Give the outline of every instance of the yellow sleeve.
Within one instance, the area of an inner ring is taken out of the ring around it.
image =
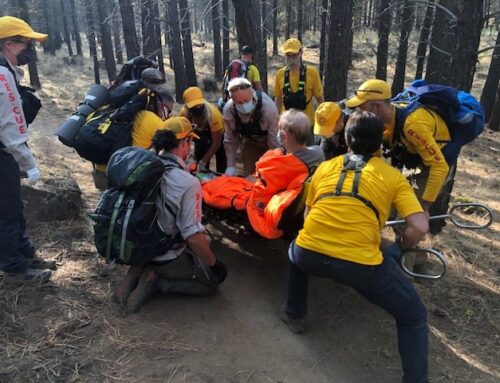
[[[247,74],[247,79],[251,82],[259,82],[261,81],[259,69],[254,65],[250,65]]]
[[[179,113],[180,118],[181,117],[184,117],[189,119],[188,116],[188,108],[184,105],[183,105]]]
[[[282,68],[277,71],[275,81],[274,94],[275,98],[280,97],[282,97],[282,90],[284,78],[284,74],[285,70],[286,69]]]
[[[161,129],[164,125],[164,121],[158,116],[154,113],[149,111],[142,111],[137,114],[134,120],[132,134],[132,145],[135,146],[147,149],[151,146],[153,137],[157,130]]]
[[[404,177],[403,175],[398,172],[397,175],[395,195],[393,202],[394,206],[402,218],[405,218],[411,215],[416,213],[423,212],[423,209],[420,204],[417,198],[413,189],[409,183]]]
[[[216,132],[225,130],[224,129],[224,125],[223,118],[222,114],[216,106],[212,104],[210,104],[210,109],[212,117],[212,119],[210,127],[211,132]]]
[[[439,146],[434,137],[434,132],[436,129],[436,122],[431,114],[416,116],[412,116],[413,112],[406,120],[403,130],[407,147],[413,148],[421,158],[425,166],[429,167],[429,173],[422,199],[429,202],[435,201],[447,176],[449,168]]]
[[[319,73],[317,69],[312,67],[308,67],[309,72],[310,70],[311,76],[311,83],[313,84],[312,91],[313,96],[317,98],[323,96],[323,89]]]

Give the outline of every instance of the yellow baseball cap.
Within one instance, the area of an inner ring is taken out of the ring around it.
[[[199,139],[199,136],[194,133],[194,129],[192,124],[187,118],[183,117],[169,117],[165,122],[162,129],[167,129],[175,133],[177,140],[181,140],[189,136]]]
[[[289,38],[291,39],[286,40],[282,46],[282,51],[283,49],[284,54],[291,53],[295,54],[299,52],[302,47],[301,43],[298,39],[294,38]]]
[[[334,130],[337,122],[341,114],[341,109],[337,103],[333,102],[324,102],[318,106],[315,113],[314,134],[319,135],[326,138],[330,138],[334,134]]]
[[[38,41],[45,41],[49,36],[46,34],[35,32],[30,25],[23,20],[15,17],[9,16],[4,16],[0,18],[0,39],[2,39],[16,36],[20,36],[24,37]]]
[[[203,96],[202,90],[198,87],[189,87],[184,91],[183,96],[183,100],[188,109],[202,104],[206,102]]]
[[[389,84],[385,81],[377,79],[371,79],[364,82],[358,89],[355,96],[346,101],[345,104],[348,108],[353,108],[357,107],[370,100],[380,101],[381,100],[387,100],[391,98],[391,90]]]

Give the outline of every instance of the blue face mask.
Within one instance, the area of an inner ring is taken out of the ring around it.
[[[236,107],[237,111],[242,114],[249,114],[253,111],[254,107],[254,105],[253,100],[250,101],[242,104],[236,105]]]
[[[283,147],[284,146],[283,143],[282,138],[279,130],[277,133],[276,139],[277,137],[277,142],[279,147]]]

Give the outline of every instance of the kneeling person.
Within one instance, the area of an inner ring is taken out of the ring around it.
[[[180,293],[194,295],[206,295],[215,293],[227,274],[224,264],[218,260],[210,248],[201,220],[201,207],[202,199],[200,182],[188,172],[185,162],[189,155],[194,134],[189,121],[183,117],[173,117],[166,121],[163,129],[158,131],[153,138],[153,146],[157,153],[165,164],[174,164],[175,167],[168,169],[163,176],[160,194],[157,199],[158,223],[165,233],[175,235],[178,239],[174,247],[162,256],[156,258],[147,265],[132,266],[116,290],[115,299],[131,312],[136,312],[153,292],[158,291],[165,293]]]

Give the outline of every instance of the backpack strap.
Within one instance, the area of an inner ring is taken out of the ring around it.
[[[326,193],[319,196],[319,200],[325,198],[342,196],[356,198],[373,211],[378,222],[380,223],[378,211],[372,202],[362,196],[358,193],[360,177],[361,177],[362,170],[373,156],[363,156],[349,153],[344,155],[342,170],[334,192]],[[343,192],[342,189],[348,171],[355,171],[352,188],[350,192]]]
[[[298,85],[297,90],[298,91],[294,93],[305,93],[306,77],[307,70],[307,66],[303,64],[301,64],[300,69]],[[291,91],[290,78],[290,70],[288,66],[286,66],[284,77],[283,94],[287,94],[292,93]],[[306,102],[308,103],[310,100]]]

